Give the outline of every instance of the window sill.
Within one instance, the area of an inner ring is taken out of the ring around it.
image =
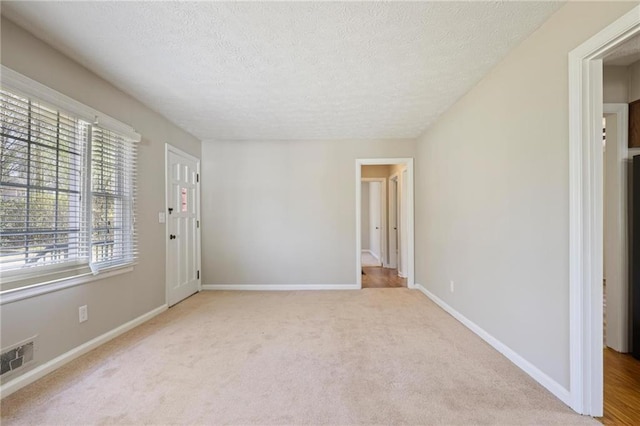
[[[53,292],[119,275],[133,271],[135,263],[122,266],[116,267],[104,271],[96,275],[89,272],[74,276],[32,285],[4,291],[0,293],[0,305],[11,303],[30,298]]]

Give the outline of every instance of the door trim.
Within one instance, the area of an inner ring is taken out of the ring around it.
[[[602,90],[602,58],[611,50],[640,32],[640,6],[637,6],[569,53],[569,253],[570,327],[570,383],[571,407],[579,413],[598,417],[603,415],[603,358],[602,347],[603,335],[602,290],[603,230],[602,127],[603,94]]]
[[[355,261],[356,283],[358,288],[362,288],[361,241],[361,181],[362,183],[361,168],[364,165],[405,165],[407,169],[407,219],[407,263],[408,269],[407,286],[411,289],[415,288],[414,259],[414,171],[413,158],[372,158],[368,159],[355,159],[355,208],[356,240]]]
[[[185,157],[196,162],[196,169],[199,176],[201,175],[201,159],[185,152],[169,143],[165,143],[165,159],[164,163],[165,171],[164,193],[165,197],[164,207],[165,221],[164,239],[165,241],[165,304],[169,304],[169,291],[170,287],[169,278],[169,222],[168,210],[169,204],[168,192],[169,178],[167,173],[169,162],[169,152]],[[197,240],[196,247],[196,254],[198,269],[200,272],[200,276],[198,279],[198,292],[202,291],[202,274],[201,251],[201,231],[202,227],[201,214],[201,179],[198,179],[196,186],[196,219],[201,224],[197,229],[196,236]]]
[[[378,260],[381,262],[381,266],[386,267],[388,263],[387,262],[388,257],[387,248],[387,221],[386,204],[387,193],[386,188],[387,182],[387,178],[361,178],[361,182],[380,182],[380,257]]]

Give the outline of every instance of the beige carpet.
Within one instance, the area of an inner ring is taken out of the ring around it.
[[[1,401],[1,424],[241,424],[518,424],[599,424],[592,419],[580,417],[419,292],[405,289],[370,289],[358,291],[296,292],[205,292],[192,297],[172,309]]]

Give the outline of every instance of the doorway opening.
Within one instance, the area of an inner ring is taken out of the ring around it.
[[[630,233],[635,200],[640,192],[635,175],[639,169],[633,157],[640,155],[640,149],[629,136],[629,110],[634,102],[640,102],[640,81],[636,84],[629,78],[633,73],[640,76],[640,34],[617,48],[603,59],[603,97],[606,102],[603,106],[603,299],[603,423],[640,424],[640,385],[636,380],[640,375],[640,359],[634,359],[631,353],[632,328],[631,321],[633,307],[630,298],[629,278],[633,276],[631,242],[636,241],[634,245],[637,251],[638,244],[634,237],[637,233]],[[640,126],[640,115],[636,119]]]
[[[404,287],[413,288],[414,283],[413,272],[413,159],[358,159],[356,163],[356,257],[357,283],[360,288],[387,288]]]

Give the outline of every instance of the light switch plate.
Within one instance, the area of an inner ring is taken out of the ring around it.
[[[165,223],[166,221],[166,216],[164,212],[159,212],[158,215],[158,222],[161,223]]]

